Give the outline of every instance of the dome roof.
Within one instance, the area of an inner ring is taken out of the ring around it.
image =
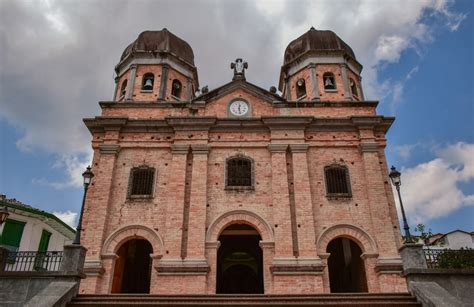
[[[145,31],[140,34],[137,39],[128,46],[124,51],[121,57],[120,62],[130,55],[140,52],[168,52],[177,56],[190,64],[194,65],[194,54],[192,49],[188,43],[170,32],[165,28],[160,31]]]
[[[284,59],[284,65],[285,65],[309,51],[331,51],[342,50],[355,59],[356,59],[354,52],[345,42],[332,31],[324,30],[317,30],[311,27],[311,29],[290,43],[285,50]]]

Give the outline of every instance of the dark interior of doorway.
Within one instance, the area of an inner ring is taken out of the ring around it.
[[[117,253],[118,257],[115,266],[112,288],[112,293],[150,293],[151,262],[150,255],[153,252],[151,244],[147,240],[137,239],[126,241],[120,248]]]
[[[263,258],[262,251],[259,245],[261,238],[256,231],[251,226],[243,225],[232,225],[225,230],[219,238],[221,244],[218,251],[217,260],[217,278],[216,293],[221,294],[255,294],[264,293],[263,278]]]
[[[361,256],[362,252],[359,246],[352,240],[345,238],[338,238],[333,240],[328,244],[327,251],[330,255],[328,262],[330,285],[330,289],[332,293],[365,292],[367,292],[367,284],[365,272],[364,263],[360,256]]]

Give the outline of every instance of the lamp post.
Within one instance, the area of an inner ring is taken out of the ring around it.
[[[91,170],[91,166],[88,166],[86,170],[82,175],[83,177],[84,187],[84,191],[81,209],[78,225],[76,229],[76,235],[74,240],[73,244],[81,245],[80,238],[82,227],[82,222],[84,207],[87,191],[90,184],[94,175]]]
[[[405,234],[405,243],[413,243],[413,240],[409,230],[409,228],[406,217],[404,209],[400,192],[401,180],[401,174],[393,165],[389,174],[392,183],[396,188],[398,195],[401,209],[404,226]]]

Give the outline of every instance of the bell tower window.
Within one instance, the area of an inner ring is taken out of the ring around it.
[[[331,91],[332,90],[336,90],[336,86],[334,74],[330,73],[325,73],[323,76],[324,85],[324,89],[327,90]]]
[[[122,83],[120,90],[120,95],[119,100],[121,100],[125,97],[127,85],[127,79],[125,79]]]
[[[357,85],[353,79],[350,79],[350,85],[351,91],[353,96],[358,97],[358,94]]]
[[[298,99],[303,97],[306,96],[306,87],[305,80],[302,78],[296,82],[296,89],[297,97]]]
[[[181,98],[182,86],[181,82],[179,80],[175,79],[174,79],[172,83],[172,88],[171,95],[175,98]]]
[[[153,90],[154,80],[154,75],[151,73],[145,73],[142,80],[142,85],[141,90],[144,91],[151,91]]]

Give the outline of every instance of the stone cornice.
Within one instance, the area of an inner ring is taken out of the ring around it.
[[[192,153],[195,154],[208,154],[210,149],[210,146],[206,144],[194,144],[196,145],[191,145]]]
[[[212,125],[214,125],[217,119],[216,117],[166,117],[165,120],[169,126],[173,127],[174,131],[180,131],[187,130],[185,131],[194,130],[209,130]]]
[[[308,151],[309,145],[307,144],[291,144],[289,145],[291,153],[304,153]]]
[[[120,150],[120,145],[114,144],[103,144],[99,145],[100,154],[117,154]]]
[[[286,152],[288,148],[288,144],[269,144],[268,147],[269,151],[273,153],[280,152]]]
[[[171,150],[173,154],[188,154],[190,146],[185,144],[174,144],[172,145],[171,146]]]
[[[95,118],[87,118],[83,120],[91,133],[115,130],[123,132],[153,132],[196,131],[230,132],[243,131],[298,130],[303,130],[311,132],[324,131],[355,131],[363,129],[386,132],[394,121],[394,117],[372,116],[356,116],[344,118],[333,118],[305,116],[278,116],[257,118],[235,119],[211,117],[167,117],[163,119],[130,119],[126,117],[104,117],[100,116]]]
[[[378,152],[379,148],[379,144],[376,142],[368,142],[366,143],[361,143],[359,144],[359,148],[360,152]]]
[[[285,130],[302,129],[309,125],[315,118],[311,116],[280,116],[278,117],[262,117],[261,119],[265,125],[269,127],[272,130]]]

